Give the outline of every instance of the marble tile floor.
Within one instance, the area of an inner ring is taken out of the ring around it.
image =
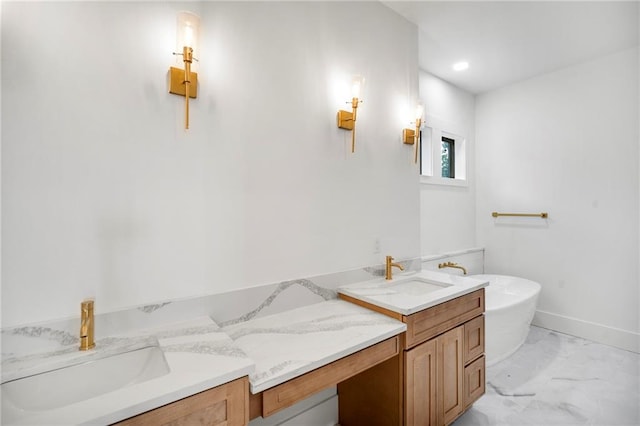
[[[640,355],[583,339],[532,326],[528,338],[521,348],[510,357],[486,370],[486,394],[477,401],[470,410],[454,422],[453,426],[513,425],[518,426],[578,425],[603,426],[640,425]]]

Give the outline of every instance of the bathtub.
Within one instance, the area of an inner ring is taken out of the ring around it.
[[[522,278],[502,275],[483,274],[469,276],[489,281],[489,286],[485,288],[485,345],[486,365],[490,366],[506,358],[515,352],[524,342],[528,334],[530,325],[535,312],[537,300],[541,287],[539,283]]]

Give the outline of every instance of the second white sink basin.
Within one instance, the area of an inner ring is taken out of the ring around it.
[[[399,274],[391,280],[381,278],[345,285],[338,288],[340,294],[404,315],[410,315],[433,306],[487,286],[487,282],[471,278],[456,276],[428,270],[414,272],[407,272],[403,274]]]
[[[54,409],[85,400],[122,388],[156,378],[167,374],[170,370],[162,350],[156,346],[138,349],[66,367],[61,368],[6,382],[1,385],[2,395],[2,406],[8,401],[17,408],[26,411],[40,411]]]
[[[395,283],[388,286],[388,288],[398,292],[413,295],[421,295],[440,290],[451,286],[452,284],[441,282],[432,281],[417,277],[411,277],[413,278],[408,278]]]

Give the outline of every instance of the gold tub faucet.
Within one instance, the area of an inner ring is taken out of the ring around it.
[[[404,268],[401,264],[397,263],[393,263],[393,259],[394,260],[392,256],[386,256],[385,276],[386,280],[391,280],[392,278],[392,268],[395,267],[399,268],[402,271],[404,271]]]
[[[450,262],[440,263],[438,266],[439,269],[450,267],[448,268],[455,268],[460,269],[462,270],[464,275],[468,274],[466,268],[453,262],[448,261]]]
[[[79,350],[84,351],[91,349],[95,347],[94,336],[94,300],[86,300],[81,303],[81,313],[80,336],[80,345]]]

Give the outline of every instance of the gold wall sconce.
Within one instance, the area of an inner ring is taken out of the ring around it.
[[[416,107],[415,114],[415,129],[411,129],[407,128],[403,129],[402,138],[404,144],[415,145],[415,163],[419,162],[418,161],[419,145],[419,140],[420,130],[422,125],[424,110],[424,106],[419,102]]]
[[[174,67],[170,67],[170,83],[169,92],[178,95],[185,97],[185,129],[189,129],[189,98],[197,98],[197,73],[191,71],[191,67],[194,60],[199,61],[194,55],[197,51],[198,33],[200,24],[200,20],[198,16],[189,12],[180,12],[177,18],[177,50],[181,50],[181,52],[173,52],[173,55],[181,56],[184,63],[184,69]]]
[[[365,80],[363,76],[359,75],[354,75],[352,79],[352,87],[351,85],[352,97],[351,102],[352,111],[339,110],[337,114],[337,126],[340,128],[352,131],[352,146],[351,153],[355,152],[355,125],[357,113],[357,110],[359,103],[363,102],[360,98]]]

